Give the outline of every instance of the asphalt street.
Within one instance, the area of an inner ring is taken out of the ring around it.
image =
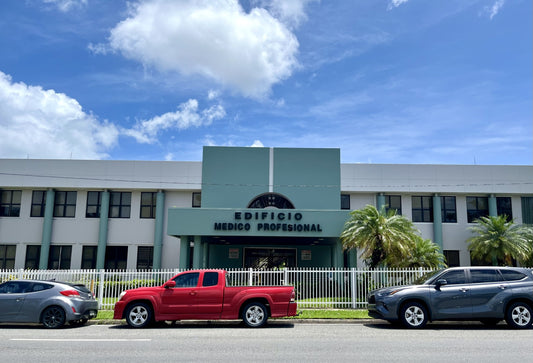
[[[275,321],[262,329],[248,329],[237,323],[214,323],[163,325],[141,330],[131,329],[124,325],[90,325],[83,327],[48,330],[38,326],[24,326],[0,325],[0,354],[2,362],[154,362],[355,362],[364,361],[377,362],[389,361],[402,362],[523,362],[532,361],[533,329],[521,331],[511,330],[504,324],[489,328],[480,324],[464,323],[431,324],[424,330],[408,330],[384,323],[347,324],[343,323],[323,324]]]

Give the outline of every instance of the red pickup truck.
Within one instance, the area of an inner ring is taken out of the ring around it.
[[[226,280],[227,272],[223,270],[197,270],[183,272],[168,280],[164,285],[155,287],[144,287],[124,291],[115,305],[114,312],[114,319],[125,319],[130,326],[136,328],[142,328],[154,321],[242,319],[248,327],[261,327],[265,325],[269,317],[296,316],[297,307],[295,296],[294,287],[287,286],[252,287],[246,286],[232,287],[226,286]]]

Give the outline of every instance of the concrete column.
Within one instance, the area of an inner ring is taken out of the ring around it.
[[[442,217],[441,198],[437,193],[433,197],[433,220],[434,218],[433,225],[433,242],[438,245],[441,251],[443,251],[443,246],[442,223]]]
[[[39,265],[39,269],[47,269],[48,267],[49,250],[50,250],[52,231],[53,223],[53,219],[55,199],[55,191],[52,189],[48,189],[46,193],[45,209],[44,216],[42,235],[41,247]]]
[[[108,232],[108,228],[110,195],[110,191],[104,190],[101,195],[100,215],[99,232],[98,245],[97,250],[97,254],[96,269],[104,269],[105,265],[105,258],[107,242]]]
[[[207,243],[203,243],[202,263],[202,268],[206,269],[207,267],[208,269],[208,262],[209,244]]]
[[[343,253],[342,244],[342,243],[339,238],[336,243],[332,246],[332,267],[338,268],[342,268],[344,263]]]
[[[355,248],[348,250],[348,256],[349,266],[345,266],[347,267],[352,268],[357,268],[357,251]]]
[[[198,269],[202,268],[203,250],[203,246],[201,238],[201,236],[195,236],[194,239],[193,260],[193,267],[194,269]]]
[[[488,198],[488,204],[489,212],[489,216],[496,217],[498,216],[497,209],[497,200],[494,194],[491,194]]]
[[[191,266],[188,266],[190,249],[189,236],[180,236],[180,247],[179,268],[182,269],[187,269]]]
[[[382,209],[385,208],[385,196],[383,193],[379,193],[377,196],[377,205],[376,207],[379,212],[381,212]]]
[[[165,193],[162,191],[157,192],[156,203],[155,226],[154,240],[153,257],[153,269],[157,270],[161,269],[162,245],[163,239],[164,211]]]

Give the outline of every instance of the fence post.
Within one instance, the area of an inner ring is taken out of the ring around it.
[[[19,269],[18,271],[18,275],[17,277],[19,280],[23,278],[24,269]]]
[[[104,298],[104,282],[105,280],[104,269],[101,269],[99,272],[99,279],[98,298],[98,309],[100,310],[102,307],[102,302]]]
[[[284,285],[289,285],[288,282],[288,273],[287,268],[284,268]]]
[[[356,309],[357,307],[357,285],[356,272],[354,267],[353,269],[352,267],[350,276],[351,280],[351,287],[352,305],[352,309]]]
[[[249,268],[249,277],[248,286],[253,286],[253,269],[251,268]]]

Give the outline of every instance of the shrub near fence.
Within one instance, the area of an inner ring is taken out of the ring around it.
[[[365,308],[367,304],[367,294],[372,289],[389,286],[410,284],[416,279],[433,270],[423,269],[379,269],[375,270],[361,269],[290,269],[274,270],[232,269],[228,272],[228,286],[270,286],[291,285],[295,287],[296,299],[301,308]],[[98,300],[100,309],[107,310],[112,309],[121,292],[125,290],[145,286],[159,286],[182,270],[177,269],[159,270],[21,270],[0,270],[0,282],[15,279],[41,279],[46,280],[53,279],[66,282],[84,284],[90,289]]]

